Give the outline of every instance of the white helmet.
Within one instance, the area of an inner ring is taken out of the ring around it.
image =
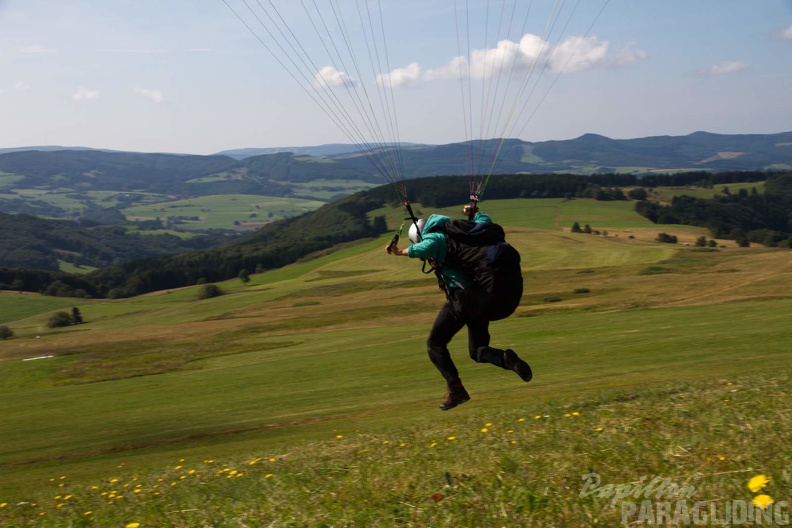
[[[408,236],[412,243],[417,243],[421,241],[421,234],[426,223],[426,219],[418,219],[417,222],[412,222],[409,229]]]

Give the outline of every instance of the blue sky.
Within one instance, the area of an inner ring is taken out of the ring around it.
[[[517,136],[528,141],[573,138],[588,132],[620,138],[686,134],[701,130],[718,133],[772,133],[792,130],[792,0],[581,0],[532,2],[508,0],[367,0],[377,28],[384,28],[385,39],[369,39],[351,0],[336,0],[357,57],[365,56],[365,43],[387,44],[387,68],[354,71],[349,62],[332,62],[317,38],[320,33],[298,0],[271,0],[278,12],[313,62],[298,68],[298,80],[294,80],[242,23],[248,23],[271,48],[277,50],[253,15],[264,19],[269,0],[242,0],[0,0],[0,148],[36,145],[64,145],[150,152],[212,153],[231,148],[295,146],[370,140],[377,135],[359,123],[361,133],[341,133],[338,120],[358,121],[349,94],[363,93],[362,106],[389,140],[442,144],[495,135]],[[317,105],[308,94],[327,94],[338,89],[339,104],[350,117],[328,116],[328,107]],[[341,34],[326,10],[322,13],[334,44],[343,48]],[[380,114],[381,103],[373,94],[388,86],[385,106],[396,110]],[[502,65],[511,63],[516,81],[508,81]]]

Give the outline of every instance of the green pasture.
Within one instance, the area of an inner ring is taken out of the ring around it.
[[[267,222],[301,214],[315,209],[321,206],[324,202],[291,198],[268,197],[251,195],[216,195],[203,197],[130,207],[121,211],[128,219],[140,221],[160,218],[163,222],[169,217],[181,217],[198,218],[198,220],[186,220],[178,225],[179,229],[192,230],[202,230],[215,228],[234,229],[234,222]]]
[[[523,303],[512,317],[492,324],[493,345],[517,350],[534,367],[535,379],[526,385],[514,373],[468,360],[463,331],[450,346],[472,401],[443,414],[444,384],[425,354],[425,337],[443,298],[432,277],[420,274],[420,262],[387,255],[383,249],[393,234],[333,248],[285,268],[219,283],[226,295],[199,301],[197,286],[121,300],[79,300],[0,292],[0,324],[8,325],[16,336],[0,343],[0,505],[0,525],[17,526],[231,526],[252,525],[327,526],[540,526],[619,525],[606,503],[578,498],[581,476],[595,470],[616,484],[659,475],[679,481],[700,473],[703,497],[752,498],[743,481],[761,471],[773,477],[769,491],[780,501],[790,492],[789,381],[792,374],[789,316],[792,311],[792,259],[782,250],[731,248],[705,252],[653,241],[652,233],[667,226],[647,225],[624,204],[583,200],[504,200],[483,203],[481,208],[506,227],[510,242],[521,251],[525,283]],[[50,330],[45,324],[52,312],[79,307],[86,324]],[[623,232],[607,236],[568,233],[573,221]],[[395,230],[405,214],[396,207],[379,210]],[[664,274],[643,274],[648,267],[663,268]],[[438,211],[460,217],[457,208]]]
[[[377,187],[379,185],[359,180],[351,180],[347,179],[335,180],[320,179],[307,182],[288,182],[289,185],[296,189],[296,194],[318,200],[329,200],[340,194],[353,194],[357,192]]]
[[[659,187],[654,189],[661,200],[665,202],[670,202],[673,197],[682,195],[705,199],[710,199],[717,195],[721,195],[725,194],[724,190],[727,189],[731,194],[736,194],[743,190],[750,192],[755,188],[758,193],[764,193],[765,182],[761,182],[749,182],[729,184],[717,184],[711,188],[693,187]]]
[[[83,300],[79,301],[72,299],[45,296],[36,294],[5,291],[0,291],[0,324],[6,324],[12,321],[24,320],[28,317],[65,309],[74,306],[76,302],[86,302]]]

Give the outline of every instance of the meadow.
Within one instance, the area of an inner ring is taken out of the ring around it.
[[[293,198],[283,198],[241,194],[239,195],[214,195],[128,207],[121,211],[130,221],[146,221],[160,218],[163,222],[170,217],[178,218],[178,227],[185,230],[234,229],[235,223],[252,222],[269,222],[311,211],[321,206],[323,202],[312,200]]]
[[[423,341],[442,298],[431,276],[421,276],[418,262],[390,257],[382,250],[392,235],[345,246],[285,268],[219,284],[226,295],[198,301],[198,286],[123,300],[70,300],[12,293],[0,293],[0,323],[12,328],[16,337],[0,343],[0,474],[0,525],[5,526],[376,526],[619,526],[625,500],[583,491],[587,475],[599,474],[603,484],[635,486],[658,477],[696,490],[691,500],[704,501],[723,516],[726,501],[752,501],[757,495],[746,486],[754,475],[770,478],[762,491],[776,500],[776,514],[792,490],[791,363],[792,263],[788,249],[740,248],[726,240],[710,250],[654,242],[657,231],[666,231],[691,241],[707,232],[690,227],[649,225],[620,205],[580,200],[505,200],[486,203],[486,211],[506,226],[509,240],[522,252],[526,294],[514,317],[492,324],[493,344],[516,349],[534,367],[535,379],[526,385],[512,373],[469,361],[463,335],[452,341],[452,350],[472,400],[454,411],[439,412],[445,386],[426,357]],[[50,313],[77,305],[87,323],[57,330],[45,327]],[[574,220],[608,232],[608,236],[568,232]],[[391,226],[399,226],[401,210],[386,210]]]

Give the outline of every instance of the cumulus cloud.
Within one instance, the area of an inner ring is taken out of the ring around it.
[[[99,97],[99,92],[95,90],[91,90],[85,87],[80,87],[77,92],[72,95],[72,100],[79,102],[84,102],[94,100]]]
[[[135,93],[146,97],[152,101],[156,103],[160,103],[164,101],[164,95],[161,90],[155,89],[151,89],[135,88]]]
[[[526,34],[517,42],[509,40],[501,40],[494,48],[474,50],[469,59],[465,57],[456,57],[440,68],[429,69],[421,76],[421,80],[428,81],[459,78],[460,75],[476,79],[483,79],[498,75],[508,75],[513,71],[526,71],[531,68],[546,68],[555,73],[569,73],[581,71],[600,66],[618,67],[632,65],[646,58],[646,52],[633,44],[625,45],[615,56],[609,57],[609,42],[600,40],[595,36],[585,38],[578,36],[569,37],[554,46],[537,35]]]
[[[792,40],[792,26],[787,27],[782,33],[782,38],[786,39],[787,40]]]
[[[395,87],[408,86],[416,84],[420,81],[421,75],[421,70],[420,66],[416,61],[404,68],[398,68],[392,71],[388,74],[377,76],[377,83],[381,86]]]
[[[356,83],[347,73],[339,70],[331,66],[325,66],[315,75],[315,84],[319,87],[334,87],[347,85],[353,87]]]
[[[599,42],[596,36],[586,38],[580,37],[571,37],[562,42],[554,49],[549,61],[550,67],[552,71],[559,72],[563,71],[571,73],[586,70],[603,63],[607,55],[609,42]]]
[[[745,70],[748,66],[744,62],[738,61],[721,61],[716,64],[708,68],[704,68],[698,72],[709,75],[724,75],[733,74]]]

